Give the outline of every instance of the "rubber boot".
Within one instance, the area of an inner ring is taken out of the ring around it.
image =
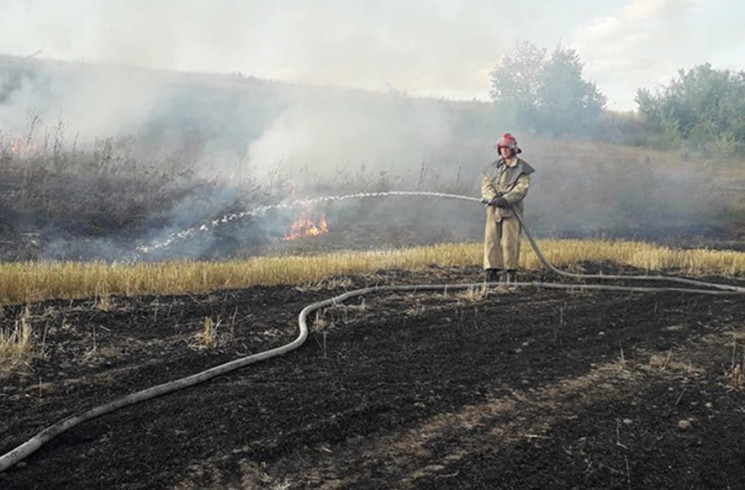
[[[496,269],[490,268],[492,269],[486,269],[485,272],[485,281],[488,283],[497,282],[501,280],[502,272],[500,269]]]
[[[505,276],[505,282],[508,286],[516,282],[517,282],[517,271],[515,270],[507,270]]]

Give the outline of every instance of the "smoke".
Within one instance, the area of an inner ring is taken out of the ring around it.
[[[163,85],[153,81],[152,76],[143,71],[124,67],[110,67],[99,69],[90,66],[64,63],[24,63],[9,59],[7,67],[0,75],[0,85],[4,94],[0,108],[0,118],[3,132],[23,134],[29,130],[29,115],[37,116],[47,128],[63,123],[69,134],[78,136],[81,141],[91,141],[97,137],[129,134],[144,124],[150,115],[150,109],[162,95]]]
[[[540,235],[561,238],[592,238],[649,240],[674,246],[711,245],[724,240],[737,240],[736,234],[726,229],[726,221],[721,218],[735,201],[735,196],[722,193],[722,181],[729,178],[731,170],[715,166],[706,158],[673,154],[649,149],[618,146],[594,142],[561,144],[561,140],[555,141],[525,138],[524,148],[529,148],[524,157],[537,169],[526,205],[526,216]]]
[[[5,52],[23,56],[42,50],[50,58],[133,65],[178,71],[231,73],[237,71],[262,78],[279,79],[299,83],[353,87],[370,91],[387,91],[389,87],[415,95],[464,99],[487,98],[489,71],[497,60],[513,48],[515,41],[528,38],[539,45],[553,45],[568,38],[580,18],[578,12],[600,15],[615,6],[588,0],[568,0],[564,2],[512,2],[505,0],[444,0],[400,2],[393,0],[376,0],[364,3],[333,0],[287,0],[277,3],[235,0],[222,0],[217,3],[200,0],[109,0],[105,2],[89,0],[66,0],[62,2],[5,0],[0,25],[0,42]]]
[[[623,229],[634,235],[679,224],[708,222],[728,204],[715,189],[715,170],[673,156],[592,143],[544,141],[492,110],[487,100],[490,70],[523,39],[540,46],[566,45],[577,50],[589,75],[615,108],[630,109],[634,90],[668,78],[679,68],[721,54],[741,53],[743,11],[729,1],[669,0],[527,2],[480,0],[409,2],[378,0],[364,3],[333,0],[268,2],[180,0],[43,1],[2,1],[0,43],[6,52],[22,55],[38,54],[67,62],[0,57],[0,152],[8,153],[21,140],[26,154],[44,148],[55,168],[70,164],[86,176],[74,187],[48,178],[33,201],[27,180],[6,180],[2,206],[4,229],[22,220],[41,234],[49,257],[114,257],[167,240],[173,235],[255,207],[309,196],[406,189],[431,190],[478,196],[482,169],[495,157],[491,144],[500,133],[515,131],[536,174],[525,208],[540,235],[583,236]],[[417,197],[339,203],[325,209],[338,243],[355,233],[391,246],[438,240],[481,240],[483,210]],[[159,250],[158,258],[219,256],[233,247],[271,244],[302,209],[221,223]],[[49,201],[50,194],[121,216],[94,233],[74,233],[80,208]],[[30,216],[31,204],[45,200],[45,208]]]
[[[354,172],[366,167],[382,172],[410,171],[417,168],[437,148],[454,139],[453,130],[445,119],[446,107],[393,95],[389,97],[351,92],[329,90],[316,96],[301,98],[278,117],[248,149],[249,162],[255,175],[262,179],[272,172],[282,172],[292,177],[301,173],[314,175],[319,179],[328,179],[341,172],[352,170]]]
[[[303,211],[327,213],[332,239],[350,246],[402,246],[444,241],[477,241],[483,237],[483,210],[478,206],[419,198],[364,199],[307,209],[299,207],[222,223],[221,218],[265,205],[318,195],[339,195],[365,191],[424,190],[479,196],[482,169],[495,158],[492,142],[500,133],[515,131],[524,150],[523,156],[537,169],[526,205],[527,216],[541,236],[596,236],[618,230],[635,237],[649,236],[653,230],[706,222],[723,206],[702,182],[711,182],[712,169],[687,162],[671,161],[669,155],[593,143],[544,141],[514,127],[485,103],[409,97],[393,89],[386,93],[266,81],[237,75],[181,74],[128,67],[0,58],[0,133],[27,135],[30,113],[37,114],[45,126],[34,133],[41,141],[61,120],[69,144],[96,149],[95,142],[112,136],[128,154],[107,164],[144,169],[139,178],[167,175],[161,190],[174,196],[168,207],[151,208],[143,204],[135,224],[101,237],[76,235],[70,228],[80,216],[65,216],[51,223],[36,215],[47,258],[123,260],[139,247],[156,251],[136,258],[143,259],[224,257],[240,248],[274,246]],[[196,231],[164,248],[155,246],[190,228]],[[184,188],[178,179],[181,170],[190,173]],[[116,213],[117,206],[91,204]],[[107,199],[106,191],[94,195]]]

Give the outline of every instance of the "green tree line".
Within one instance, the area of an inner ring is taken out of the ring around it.
[[[637,114],[615,114],[605,109],[606,98],[595,84],[584,79],[582,74],[583,64],[578,54],[571,49],[559,45],[550,53],[528,42],[517,43],[514,53],[503,57],[491,73],[491,98],[502,121],[524,130],[546,135],[575,134],[604,139],[621,139],[623,143],[660,146],[670,148],[683,147],[696,150],[732,154],[745,152],[745,71],[716,70],[708,63],[699,65],[687,70],[679,70],[677,78],[672,79],[668,85],[659,87],[653,92],[647,89],[638,89],[636,94]]]
[[[669,85],[657,89],[654,93],[646,89],[638,89],[636,96],[638,110],[643,119],[653,128],[674,141],[685,142],[697,149],[730,154],[742,151],[745,146],[745,71],[736,72],[714,69],[707,63],[686,70],[679,70],[678,77],[672,80]]]

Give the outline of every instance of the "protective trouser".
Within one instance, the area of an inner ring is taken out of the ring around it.
[[[499,221],[496,220],[493,213],[488,213],[485,230],[484,253],[484,269],[517,270],[519,261],[521,225],[518,219],[514,217],[508,218],[503,218]]]

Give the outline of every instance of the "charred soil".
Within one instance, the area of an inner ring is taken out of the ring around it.
[[[742,296],[712,296],[675,292],[634,293],[581,290],[551,290],[532,287],[504,290],[491,288],[444,292],[394,292],[369,295],[317,312],[308,341],[294,352],[241,369],[196,386],[114,412],[67,431],[16,466],[0,474],[0,488],[38,488],[281,488],[285,489],[384,488],[741,488],[745,479],[745,392],[742,381],[745,305]],[[197,295],[136,297],[46,302],[3,309],[2,322],[7,327],[25,315],[37,334],[37,348],[44,353],[24,367],[2,375],[0,453],[5,453],[53,422],[141,389],[182,377],[233,359],[287,343],[297,336],[297,315],[305,305],[359,287],[387,284],[469,283],[480,277],[477,268],[432,268],[419,272],[389,271],[301,286],[256,287]],[[635,273],[609,265],[584,264],[586,270]],[[536,271],[520,277],[528,282],[544,278]]]

